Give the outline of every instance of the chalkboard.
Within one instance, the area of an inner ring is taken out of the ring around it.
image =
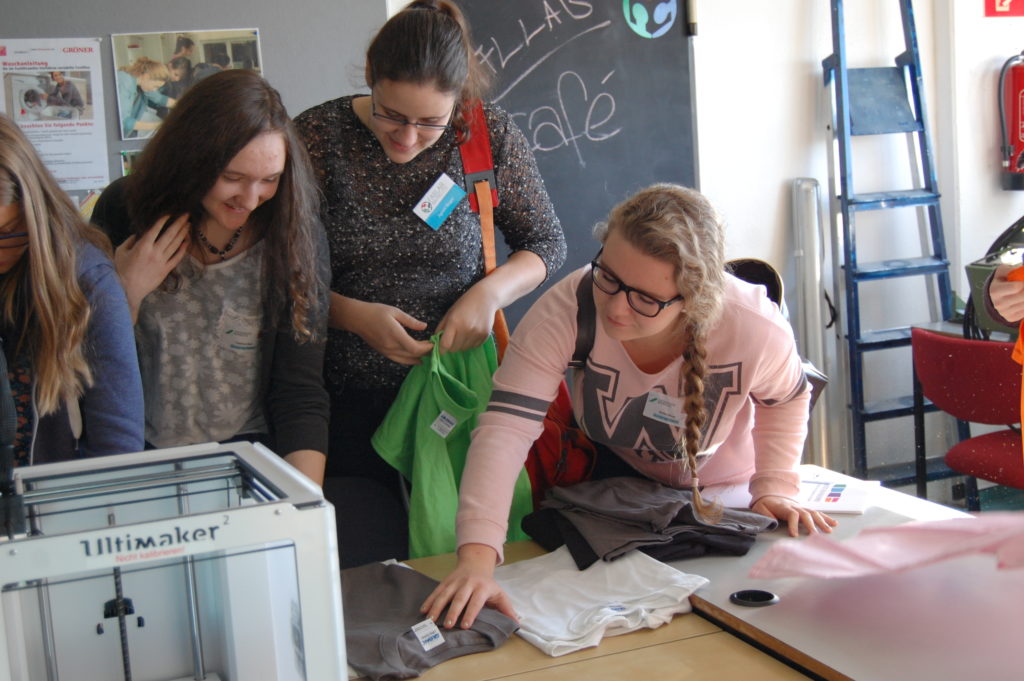
[[[614,204],[642,187],[661,180],[697,187],[697,157],[692,48],[682,0],[459,0],[471,25],[476,53],[495,80],[489,99],[511,113],[530,143],[568,240],[568,260],[557,278],[590,261],[598,250],[590,232]],[[512,322],[518,321],[538,292],[513,305],[507,312]]]

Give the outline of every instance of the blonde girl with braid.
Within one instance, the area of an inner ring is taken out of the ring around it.
[[[569,379],[575,420],[599,450],[593,477],[642,476],[676,489],[692,490],[695,510],[713,522],[721,510],[701,496],[702,488],[748,482],[753,511],[778,520],[795,537],[803,526],[808,532],[830,531],[836,522],[824,514],[802,508],[796,501],[799,463],[806,432],[810,395],[790,326],[762,287],[744,282],[726,272],[723,227],[712,205],[697,191],[676,185],[658,184],[642,190],[613,208],[607,221],[594,231],[602,245],[591,265],[576,271],[546,291],[517,326],[505,358],[494,377],[494,392],[473,438],[461,484],[457,524],[459,564],[423,604],[423,612],[435,619],[448,608],[444,626],[469,626],[485,604],[515,617],[511,603],[492,577],[500,562],[513,486],[576,347],[578,313],[585,310],[595,318],[593,343],[584,367],[571,370]]]

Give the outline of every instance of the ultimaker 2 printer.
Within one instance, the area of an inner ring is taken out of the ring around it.
[[[247,443],[190,446],[14,469],[15,485],[19,518],[8,518],[7,527],[23,527],[25,532],[0,537],[0,677],[17,681],[187,681],[332,681],[347,678],[334,513],[317,487],[264,447]]]

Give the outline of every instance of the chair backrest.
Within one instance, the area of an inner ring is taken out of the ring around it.
[[[971,340],[918,328],[912,328],[912,349],[914,368],[924,396],[943,411],[963,421],[994,425],[1007,425],[1020,422],[1021,392],[1021,366],[1011,359],[1013,343],[979,340]]]
[[[750,283],[759,284],[765,287],[768,298],[774,302],[782,309],[784,305],[784,287],[782,278],[774,267],[765,261],[754,258],[740,258],[731,260],[726,263],[727,270],[740,279]]]

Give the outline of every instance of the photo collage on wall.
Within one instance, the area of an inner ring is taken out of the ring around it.
[[[222,70],[241,68],[262,72],[262,62],[257,29],[216,30],[117,34],[111,35],[120,126],[119,136],[124,140],[145,138],[151,136],[179,99],[192,85]]]
[[[102,38],[18,39],[0,38],[0,112],[10,116],[23,130],[55,177],[87,216],[98,194],[110,181],[103,85],[112,86],[116,94],[118,130],[116,139],[125,141],[144,140],[153,135],[184,93],[197,82],[222,70],[241,68],[263,72],[258,28],[128,33],[110,35],[114,69],[111,79],[104,79],[101,63]],[[120,150],[122,173],[129,174],[142,146],[133,143]]]

